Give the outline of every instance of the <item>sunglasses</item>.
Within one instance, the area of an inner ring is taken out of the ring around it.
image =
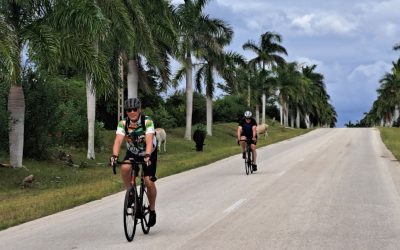
[[[129,112],[127,113],[132,112],[137,112],[138,110],[138,108],[129,108],[131,109],[126,109],[126,112]]]

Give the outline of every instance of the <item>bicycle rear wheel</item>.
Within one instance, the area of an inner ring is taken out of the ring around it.
[[[245,172],[247,176],[249,173],[248,163],[248,159],[246,157],[245,162]]]
[[[150,228],[148,225],[150,214],[150,208],[149,201],[147,193],[147,189],[145,185],[143,184],[142,183],[140,192],[141,208],[141,214],[142,212],[141,220],[141,224],[142,230],[144,234],[148,234],[150,230]]]
[[[253,155],[251,151],[249,153],[249,170],[252,175],[253,172],[253,156],[252,158]]]
[[[124,230],[126,238],[129,242],[132,241],[135,235],[137,220],[137,201],[136,188],[135,186],[128,190],[127,189],[125,196],[123,216],[124,220]]]

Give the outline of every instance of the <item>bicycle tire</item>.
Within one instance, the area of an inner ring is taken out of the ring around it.
[[[126,238],[130,243],[133,239],[135,235],[137,220],[137,209],[136,209],[138,204],[137,202],[136,187],[132,187],[131,189],[126,191],[124,203],[123,217],[124,221],[124,230]]]
[[[147,189],[145,185],[141,185],[140,196],[140,200],[141,200],[140,204],[141,208],[141,224],[142,230],[144,234],[148,234],[150,230],[150,228],[148,225],[150,214],[150,208],[149,201],[147,193]]]
[[[245,164],[245,172],[247,176],[249,174],[248,163],[248,155],[246,150]]]
[[[247,163],[247,170],[248,168],[247,173],[248,171],[251,175],[252,171],[253,173],[252,168],[252,154],[250,150],[248,150],[247,155],[247,160],[248,158]]]

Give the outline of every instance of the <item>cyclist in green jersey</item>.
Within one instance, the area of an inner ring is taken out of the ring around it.
[[[127,151],[123,161],[128,161],[129,158],[133,158],[138,161],[145,161],[148,166],[144,168],[145,182],[147,187],[150,206],[150,216],[148,226],[154,226],[156,222],[156,218],[155,207],[157,191],[155,183],[156,175],[157,156],[155,131],[154,124],[151,118],[141,113],[141,101],[137,98],[130,98],[125,101],[125,105],[124,107],[127,115],[126,119],[121,120],[118,124],[113,149],[113,153],[110,160],[112,163],[117,161],[121,145],[124,140],[126,141]],[[130,190],[131,184],[131,164],[121,164],[121,176],[126,188]]]

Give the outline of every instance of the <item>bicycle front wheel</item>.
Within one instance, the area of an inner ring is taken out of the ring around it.
[[[252,155],[251,151],[248,151],[247,155],[248,154],[247,160],[248,158],[247,163],[247,173],[253,173],[252,164]]]
[[[254,173],[253,172],[253,160],[252,156],[253,156],[250,150],[249,152],[248,162],[247,166],[249,169],[250,174]]]
[[[150,214],[150,206],[148,197],[147,193],[147,189],[145,185],[143,184],[142,183],[140,192],[141,202],[141,210],[142,214],[141,219],[141,226],[144,234],[148,234],[150,230],[150,228],[148,225]]]
[[[245,172],[247,176],[249,173],[248,162],[248,158],[246,158],[245,161]]]
[[[124,230],[126,238],[129,242],[132,241],[135,235],[137,220],[137,202],[136,187],[132,187],[131,189],[126,191],[124,205],[123,217],[124,221]]]

